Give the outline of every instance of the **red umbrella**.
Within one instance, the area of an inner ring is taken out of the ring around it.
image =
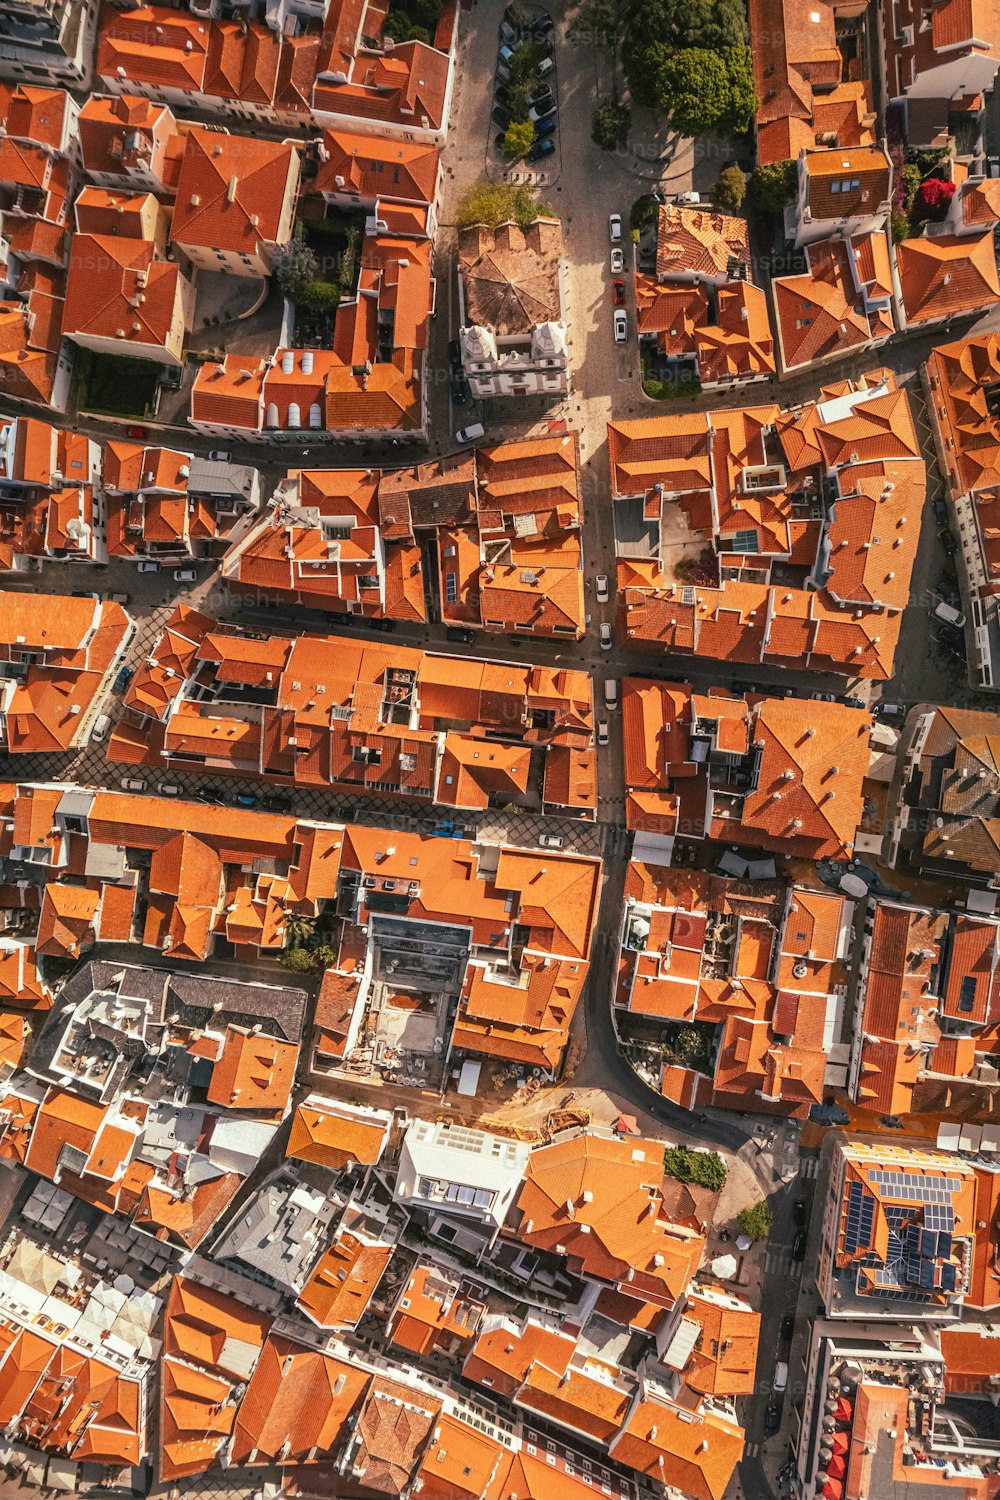
[[[836,1420],[841,1421],[849,1421],[853,1413],[853,1406],[850,1400],[842,1396],[837,1401],[833,1414]]]
[[[825,1500],[840,1500],[843,1493],[843,1485],[837,1479],[829,1479],[825,1484],[821,1493]]]
[[[847,1452],[849,1447],[850,1441],[848,1435],[844,1432],[837,1432],[833,1435],[832,1442],[832,1446],[834,1454],[843,1454]]]
[[[615,1128],[618,1134],[623,1135],[639,1135],[639,1129],[637,1121],[635,1116],[622,1114],[618,1118]]]
[[[846,1472],[846,1465],[844,1459],[841,1455],[834,1454],[827,1463],[827,1471],[829,1476],[835,1479],[842,1479]]]

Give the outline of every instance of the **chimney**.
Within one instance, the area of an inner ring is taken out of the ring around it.
[[[238,186],[238,180],[236,176],[232,175],[229,180],[227,188],[227,202],[232,204],[235,200]]]

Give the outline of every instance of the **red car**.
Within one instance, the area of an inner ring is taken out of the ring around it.
[[[148,429],[142,426],[133,425],[126,428],[126,437],[136,439],[144,439],[149,436]]]
[[[613,283],[614,304],[616,307],[625,305],[625,285],[624,281],[620,279],[616,279]]]

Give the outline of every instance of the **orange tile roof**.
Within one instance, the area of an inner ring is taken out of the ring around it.
[[[673,275],[688,273],[729,279],[732,261],[749,266],[750,258],[747,221],[740,218],[674,204],[660,206],[658,219],[656,269],[658,279],[666,279]]]
[[[347,1363],[273,1335],[267,1341],[239,1409],[235,1426],[232,1459],[237,1464],[247,1463],[253,1454],[256,1462],[281,1460],[294,1463],[310,1460],[314,1451],[325,1452],[337,1446],[347,1434],[350,1422],[371,1379],[370,1374]]]
[[[298,1307],[316,1323],[325,1328],[354,1328],[365,1313],[394,1252],[393,1244],[374,1244],[342,1228],[314,1266],[297,1299]]]
[[[67,284],[63,330],[68,335],[75,334],[165,347],[180,304],[183,276],[177,263],[157,259],[155,246],[146,240],[118,240],[106,235],[76,234],[73,238]],[[101,267],[101,275],[94,275],[94,267]]]
[[[250,1110],[280,1119],[289,1102],[299,1051],[297,1044],[265,1035],[255,1035],[229,1025],[221,1055],[213,1070],[207,1094],[208,1101],[239,1110]]]
[[[255,256],[262,244],[280,244],[291,229],[291,209],[298,183],[299,153],[290,142],[279,143],[249,136],[221,134],[216,131],[193,129],[186,133],[170,233],[174,243]]]
[[[997,268],[992,231],[978,237],[940,236],[903,241],[896,248],[896,258],[907,325],[912,326],[954,316],[968,315],[981,310],[983,306],[1000,300],[1000,278]]]
[[[733,1422],[711,1411],[705,1411],[693,1416],[691,1412],[655,1399],[646,1399],[637,1403],[619,1437],[613,1441],[610,1451],[613,1458],[668,1487],[674,1487],[692,1500],[721,1500],[743,1453],[744,1437],[742,1429]]]
[[[356,134],[343,130],[327,130],[322,137],[324,155],[312,184],[312,192],[332,194],[355,193],[364,198],[399,200],[430,204],[435,200],[440,170],[440,150],[425,144],[366,134]]]
[[[655,1206],[663,1178],[662,1150],[650,1142],[609,1140],[588,1134],[532,1152],[518,1204],[521,1217],[518,1235],[528,1243],[553,1251],[559,1246],[584,1273],[615,1284],[625,1282],[633,1294],[669,1307],[682,1294],[698,1265],[705,1243],[699,1235],[647,1210],[651,1199]]]
[[[387,1140],[388,1122],[381,1117],[371,1117],[346,1105],[313,1097],[297,1107],[286,1151],[287,1156],[339,1170],[352,1162],[374,1166],[380,1158]],[[330,970],[323,979],[335,978]]]
[[[418,1471],[422,1500],[483,1500],[495,1476],[509,1458],[507,1451],[496,1439],[461,1420],[458,1416],[447,1412],[442,1412]]]

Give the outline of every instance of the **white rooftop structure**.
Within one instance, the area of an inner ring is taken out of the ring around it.
[[[531,1149],[528,1144],[445,1122],[418,1121],[410,1125],[404,1137],[394,1197],[409,1207],[469,1217],[498,1227],[503,1221],[521,1185]]]

